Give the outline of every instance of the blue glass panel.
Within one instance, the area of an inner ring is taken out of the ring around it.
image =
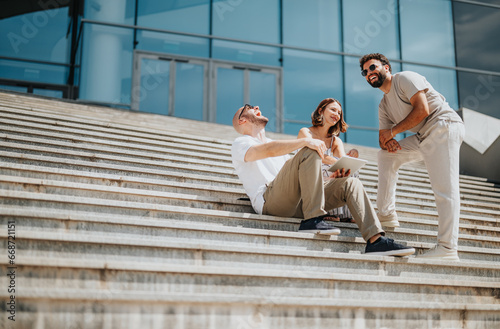
[[[348,1],[343,1],[344,46],[344,52],[363,55],[368,53],[377,52],[382,53],[389,58],[400,58],[399,47],[397,5],[397,1],[373,0],[352,0]]]
[[[405,70],[414,71],[426,77],[427,80],[434,88],[436,90],[444,96],[449,104],[453,109],[458,110],[458,101],[457,78],[456,71],[454,70],[436,68],[417,65],[403,64],[403,69]]]
[[[378,131],[366,130],[353,128],[349,128],[346,134],[346,141],[351,144],[359,145],[368,146],[379,148],[378,137]],[[363,154],[360,154],[360,157],[363,158]]]
[[[500,44],[498,41],[498,31],[500,31],[500,9],[470,4],[466,3],[454,2],[453,8],[454,13],[456,40],[456,44],[457,66],[472,68],[490,71],[490,70],[500,72],[500,63],[499,59],[500,49]]]
[[[88,100],[107,103],[130,104],[131,83],[133,55],[133,31],[128,29],[90,24],[85,24],[83,38],[83,47],[80,98]]]
[[[214,40],[213,43],[213,52],[212,54],[213,58],[222,59],[231,61],[252,63],[273,66],[280,66],[280,61],[281,53],[279,48],[242,43]]]
[[[500,99],[500,77],[491,75],[470,73],[466,72],[459,72],[460,106],[483,113],[484,114],[500,119],[500,113],[499,109]]]
[[[27,93],[27,87],[14,86],[8,85],[0,85],[0,90],[8,90],[12,91],[21,92]]]
[[[70,37],[66,38],[66,34],[69,24],[68,7],[63,7],[44,11],[40,11],[7,18],[0,20],[0,36],[0,55],[3,56],[16,58],[31,59],[61,63],[69,63]]]
[[[297,135],[300,129],[306,126],[308,124],[306,123],[301,123],[289,122],[285,122],[284,125],[284,133],[286,134],[293,135]]]
[[[134,25],[135,15],[135,0],[120,0],[116,1],[104,0],[94,0],[90,1],[85,1],[84,16],[87,19],[107,22],[121,24]]]
[[[35,82],[42,82],[56,84],[65,84],[69,73],[69,69],[67,66],[40,64],[21,61],[0,60],[0,77],[8,79],[32,81]]]
[[[137,25],[141,26],[161,29],[203,34],[209,34],[210,0],[185,0],[181,1],[173,0],[164,0],[160,1],[154,0],[139,0],[138,5],[138,10]]]
[[[174,115],[177,117],[198,120],[203,120],[204,90],[204,66],[195,64],[183,63],[176,63],[175,97],[175,111]]]
[[[276,74],[250,71],[249,73],[250,87],[250,104],[259,106],[263,115],[270,119],[265,129],[273,132],[277,132],[276,121],[277,110],[276,105],[276,91],[277,85],[276,80]]]
[[[283,43],[287,45],[325,50],[334,51],[341,51],[341,35],[340,0],[311,0],[307,1],[299,0],[288,0],[283,2]]]
[[[454,37],[453,28],[452,5],[450,0],[422,0],[418,1],[408,0],[400,0],[402,60],[449,66],[455,66]],[[425,17],[425,24],[422,24],[422,17]]]
[[[33,94],[56,98],[62,98],[63,96],[63,92],[61,91],[56,90],[42,89],[34,88],[33,90]]]
[[[371,87],[361,75],[360,72],[359,58],[353,57],[345,57],[345,94],[346,100],[344,106],[345,119],[348,124],[352,126],[378,128],[378,106],[383,96],[383,92],[376,88]],[[396,62],[391,63],[393,73],[400,71],[400,65]]]
[[[217,68],[217,87],[216,118],[216,122],[228,125],[232,125],[232,119],[238,108],[244,105],[244,71],[224,68]]]
[[[236,0],[213,0],[213,13],[212,17],[213,31],[213,35],[238,39],[272,43],[279,43],[280,39],[279,0],[254,0],[250,1]]]
[[[169,112],[169,98],[170,76],[170,61],[154,60],[143,58],[141,62],[141,78],[140,87],[136,90],[134,87],[134,97],[139,97],[139,110],[145,112],[167,115]]]
[[[284,80],[285,122],[288,120],[303,122],[302,127],[311,125],[311,114],[316,108],[322,99],[330,97],[337,99],[343,104],[343,92],[342,61],[341,56],[285,49],[284,54],[283,78]],[[291,130],[297,125],[286,124],[286,133],[291,134],[298,134],[298,129],[295,131]]]
[[[136,48],[142,50],[164,53],[201,57],[209,57],[209,40],[201,38],[184,36],[162,33],[147,31],[138,31],[137,36],[138,44]]]

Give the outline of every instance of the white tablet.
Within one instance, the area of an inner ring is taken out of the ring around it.
[[[341,157],[338,161],[329,168],[329,171],[334,172],[339,169],[345,168],[346,173],[350,168],[352,174],[357,171],[367,163],[367,161],[362,159],[356,158],[351,157],[346,155],[346,156]]]

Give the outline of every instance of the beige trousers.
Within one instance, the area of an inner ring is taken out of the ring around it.
[[[333,179],[326,184],[323,183],[321,168],[321,159],[317,152],[308,148],[303,148],[294,157],[287,161],[273,181],[269,185],[263,196],[265,201],[262,214],[286,217],[294,217],[308,219],[328,214],[325,210],[329,210],[347,204],[364,239],[367,240],[378,233],[384,233],[373,207],[359,179],[350,177]]]

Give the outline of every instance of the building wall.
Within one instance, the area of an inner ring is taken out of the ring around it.
[[[332,97],[341,101],[350,129],[341,137],[350,143],[377,147],[378,131],[377,107],[382,94],[378,89],[371,88],[361,76],[358,60],[365,53],[382,52],[392,61],[393,71],[414,70],[424,75],[455,109],[464,106],[500,119],[500,71],[498,33],[500,29],[500,0],[478,1],[422,0],[172,0],[101,0],[85,1],[81,7],[81,33],[74,31],[80,37],[73,43],[70,38],[72,2],[61,0],[41,0],[36,4],[43,10],[0,19],[0,30],[9,32],[0,34],[0,86],[29,92],[29,88],[14,84],[10,80],[33,81],[60,85],[73,84],[79,87],[79,99],[158,113],[228,124],[235,109],[245,101],[261,106],[265,114],[272,114],[273,122],[269,129],[295,135],[299,128],[310,124],[310,114],[324,97]],[[139,53],[171,57],[163,62],[145,57],[136,62]],[[32,92],[62,97],[56,90],[32,88]],[[236,63],[247,64],[247,68],[240,72],[227,65]],[[76,49],[76,56],[71,57],[71,49]],[[280,102],[273,103],[274,95]],[[137,65],[142,65],[138,74]]]

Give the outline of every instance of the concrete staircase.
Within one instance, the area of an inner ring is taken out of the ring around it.
[[[342,235],[334,237],[297,233],[299,219],[255,215],[230,163],[230,144],[236,134],[231,127],[9,93],[0,93],[0,207],[2,250],[0,257],[1,328],[184,328],[305,328],[500,328],[500,186],[478,177],[461,176],[462,198],[459,263],[423,260],[415,257],[403,258],[364,256],[364,243],[355,224],[341,223]],[[386,234],[413,247],[420,253],[433,246],[436,240],[437,214],[427,175],[421,163],[401,169],[398,191],[398,209],[402,226]],[[374,202],[376,197],[377,172],[375,149],[357,146],[362,156],[371,162],[361,172],[361,179]],[[14,283],[16,293],[9,293],[7,288]],[[15,323],[8,318],[15,309]],[[6,303],[15,297],[15,307]],[[286,136],[271,134],[274,139]]]

